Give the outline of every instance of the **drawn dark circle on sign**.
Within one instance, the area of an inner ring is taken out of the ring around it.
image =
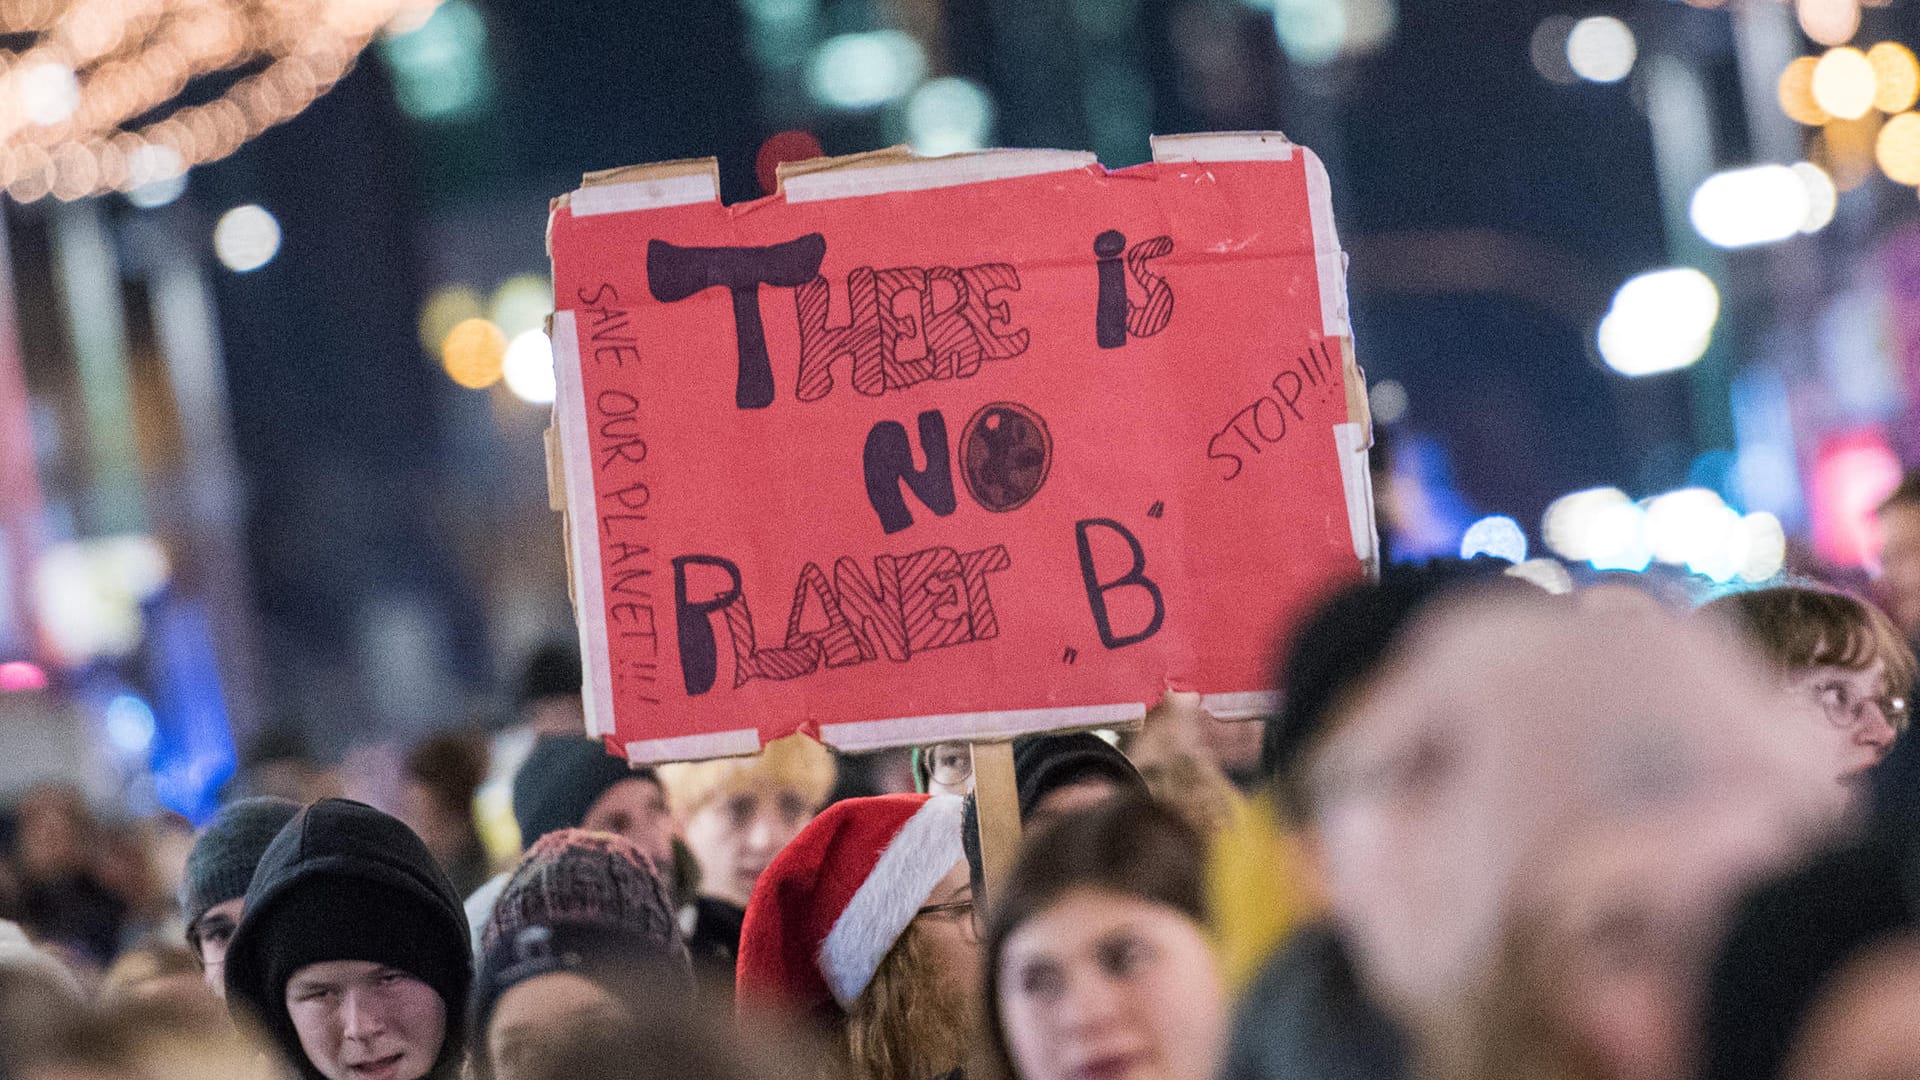
[[[981,407],[968,421],[960,441],[963,478],[973,499],[987,510],[998,513],[1016,510],[1032,499],[1044,483],[1051,468],[1052,439],[1043,418],[1025,406],[1009,402],[994,402]]]

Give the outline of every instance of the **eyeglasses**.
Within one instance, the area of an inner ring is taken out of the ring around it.
[[[927,753],[930,764],[929,773],[933,782],[947,788],[958,788],[967,784],[973,773],[971,748],[965,743],[943,743],[934,745]]]
[[[962,927],[972,939],[978,941],[978,921],[975,901],[970,897],[963,900],[927,905],[918,909],[915,914],[916,918],[924,916],[938,918],[960,920]]]
[[[1870,705],[1877,707],[1888,724],[1897,732],[1905,732],[1910,719],[1910,702],[1902,695],[1887,695],[1855,697],[1852,690],[1842,682],[1827,682],[1814,686],[1813,692],[1830,723],[1844,730],[1858,729],[1865,724],[1865,709]]]

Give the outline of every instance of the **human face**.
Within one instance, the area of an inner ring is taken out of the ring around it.
[[[671,866],[673,825],[664,793],[658,783],[638,777],[619,781],[605,791],[589,808],[581,825],[588,830],[613,833],[631,840],[664,871]]]
[[[1881,590],[1888,614],[1909,640],[1920,640],[1920,505],[1891,506],[1878,516],[1883,543],[1880,559],[1882,569]]]
[[[1217,1073],[1225,1043],[1227,1008],[1216,961],[1199,926],[1174,909],[1140,899],[1094,889],[1077,889],[1021,924],[1004,942],[997,990],[1001,1023],[1016,1071],[1023,1080],[1208,1080]]]
[[[1704,978],[1727,911],[1742,889],[1784,862],[1793,850],[1785,831],[1732,805],[1677,808],[1682,812],[1598,826],[1559,837],[1525,873],[1516,907],[1521,921],[1531,926],[1519,985],[1528,998],[1536,1000],[1563,1043],[1601,1066],[1598,1073],[1624,1080],[1682,1080],[1697,1049],[1698,1004],[1704,997]]]
[[[584,1034],[631,1023],[631,1018],[612,995],[590,980],[574,972],[552,972],[516,983],[498,998],[486,1034],[486,1052],[496,1080],[518,1080],[522,1076],[543,1075],[534,1067],[546,1060],[551,1050],[577,1043]]]
[[[1909,934],[1879,945],[1841,971],[1815,1008],[1783,1073],[1787,1080],[1900,1080],[1920,1076],[1920,1040],[1913,1039],[1913,1017],[1920,1008],[1920,937]]]
[[[915,917],[914,925],[931,945],[932,956],[940,977],[964,996],[972,996],[979,962],[977,923],[969,867],[964,859],[955,865],[931,892],[926,904]]]
[[[1790,707],[1817,732],[1823,750],[1830,758],[1832,774],[1844,785],[1856,786],[1864,780],[1864,772],[1886,757],[1898,734],[1889,715],[1884,661],[1877,659],[1868,667],[1856,670],[1825,664],[1790,677],[1785,687]]]
[[[974,793],[975,782],[970,745],[963,743],[939,743],[926,751],[928,762],[928,790],[930,794],[964,796]]]
[[[685,838],[702,871],[702,893],[743,908],[748,904],[755,882],[775,856],[801,831],[814,815],[816,809],[803,792],[752,781],[710,799],[690,816],[685,825]]]
[[[203,974],[206,983],[216,996],[224,996],[224,963],[232,937],[243,913],[244,897],[236,897],[209,908],[195,923],[192,929],[192,940],[201,961]]]
[[[286,1006],[306,1058],[328,1080],[418,1080],[431,1070],[442,1049],[446,1031],[446,1007],[439,994],[417,977],[379,963],[340,959],[308,965],[296,971],[286,986]]]

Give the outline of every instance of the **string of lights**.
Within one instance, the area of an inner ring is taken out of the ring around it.
[[[0,47],[0,187],[17,200],[74,199],[171,180],[192,167],[225,157],[262,132],[297,115],[349,71],[363,48],[382,30],[398,33],[422,26],[440,0],[13,0],[0,6]],[[220,83],[209,99],[199,87]],[[193,85],[195,102],[183,101]]]

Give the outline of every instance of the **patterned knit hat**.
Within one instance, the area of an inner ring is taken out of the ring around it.
[[[499,942],[513,942],[525,927],[561,923],[589,924],[615,927],[653,944],[660,956],[683,967],[688,963],[667,886],[651,860],[631,841],[613,834],[565,828],[545,835],[530,849],[508,879],[482,934],[482,950],[493,951]]]

